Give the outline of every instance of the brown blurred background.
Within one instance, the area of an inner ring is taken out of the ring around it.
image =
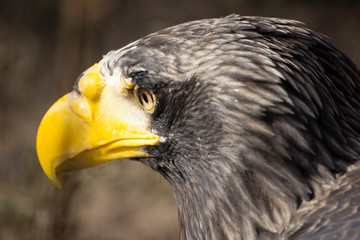
[[[110,50],[119,48],[147,34],[165,27],[191,20],[225,16],[232,13],[290,18],[305,22],[309,28],[327,35],[331,38],[334,45],[347,54],[356,64],[360,66],[360,0],[325,1],[245,0],[57,0],[0,0],[0,240],[25,239],[68,239],[72,240],[99,239],[125,239],[166,240],[177,239],[177,211],[170,188],[162,177],[138,163],[127,161],[116,161],[68,176],[67,181],[67,190],[63,192],[56,189],[43,173],[37,160],[35,149],[36,131],[43,114],[55,100],[71,90],[73,82],[81,72],[96,62]]]

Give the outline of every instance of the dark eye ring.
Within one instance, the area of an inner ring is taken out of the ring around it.
[[[154,94],[149,90],[138,86],[136,86],[134,90],[134,93],[136,98],[139,103],[147,112],[151,112],[153,111],[155,107],[156,101]]]

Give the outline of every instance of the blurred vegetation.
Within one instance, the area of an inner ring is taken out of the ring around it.
[[[224,16],[234,12],[243,15],[258,15],[296,19],[307,23],[308,27],[329,36],[334,44],[348,55],[356,64],[360,66],[360,0],[343,1],[228,0],[39,0],[0,0],[0,239],[6,240],[21,239],[147,239],[177,239],[177,212],[170,188],[160,176],[136,162],[124,161],[115,161],[111,163],[68,176],[66,191],[58,191],[44,175],[37,160],[35,149],[36,132],[42,116],[51,104],[58,98],[71,90],[73,82],[82,71],[101,59],[109,50],[116,49],[147,34],[165,27],[191,20]]]

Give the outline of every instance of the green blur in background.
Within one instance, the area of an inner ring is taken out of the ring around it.
[[[296,19],[306,23],[307,27],[329,36],[334,45],[346,54],[359,66],[360,62],[360,0],[329,1],[241,0],[63,0],[0,0],[0,240],[33,239],[67,239],[71,240],[120,239],[169,240],[178,238],[176,205],[170,188],[162,177],[139,163],[123,160],[110,163],[74,174],[69,174],[66,178],[66,191],[60,191],[47,179],[38,162],[35,149],[36,132],[42,117],[54,101],[71,90],[72,86],[78,75],[99,60],[110,50],[117,49],[150,33],[172,25],[192,20],[225,16],[232,13]]]

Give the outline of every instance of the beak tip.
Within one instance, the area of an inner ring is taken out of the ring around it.
[[[43,167],[43,170],[47,176],[50,181],[55,184],[58,189],[63,190],[64,190],[64,184],[62,174],[56,172],[56,167],[54,170],[44,169]]]
[[[61,176],[57,176],[57,174],[55,178],[50,178],[52,182],[56,185],[59,190],[64,190],[64,184],[63,180]]]

